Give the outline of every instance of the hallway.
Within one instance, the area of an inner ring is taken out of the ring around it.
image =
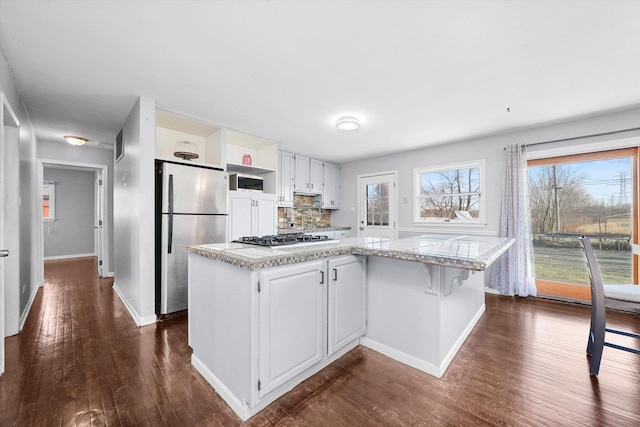
[[[40,290],[22,333],[7,339],[6,372],[0,380],[0,425],[73,426],[130,425],[202,425],[204,420],[217,416],[211,402],[219,400],[206,382],[191,368],[185,315],[150,326],[137,328],[112,289],[112,279],[98,279],[95,258],[66,259],[45,262],[45,286]],[[236,423],[238,419],[225,407],[220,413],[222,424]]]
[[[606,348],[599,378],[590,378],[584,353],[589,319],[589,307],[531,298],[524,299],[487,295],[487,310],[441,380],[435,378],[364,348],[357,348],[305,382],[248,421],[251,426],[281,425],[302,426],[495,425],[631,426],[640,424],[640,357]],[[96,278],[95,257],[50,261],[45,264],[45,285],[39,292],[22,333],[6,339],[6,372],[0,379],[0,426],[233,426],[243,424],[190,364],[190,349],[187,345],[187,320],[184,314],[138,329],[111,287],[112,281]],[[610,313],[611,326],[640,331],[640,316]]]

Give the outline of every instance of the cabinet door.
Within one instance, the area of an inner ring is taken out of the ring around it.
[[[276,226],[277,220],[277,208],[275,196],[267,195],[263,195],[256,198],[254,206],[254,226],[253,235],[261,236],[277,234]]]
[[[310,192],[316,194],[322,194],[323,190],[323,162],[319,160],[315,159],[310,159],[309,166],[309,184]]]
[[[322,360],[325,340],[323,325],[326,320],[326,315],[322,308],[326,306],[326,288],[321,282],[321,273],[326,265],[326,261],[314,261],[266,270],[260,273],[259,320],[259,374],[260,386],[259,397],[263,396]]]
[[[296,154],[294,157],[294,191],[299,192],[305,193],[309,193],[309,159],[308,157]]]
[[[281,151],[279,155],[279,167],[278,174],[279,178],[278,183],[278,205],[283,206],[293,206],[293,192],[294,162],[294,158],[293,154],[289,152]]]
[[[323,168],[324,184],[324,190],[322,199],[323,201],[323,208],[328,209],[337,209],[341,206],[339,202],[340,196],[339,166],[334,164],[325,163]]]
[[[229,203],[229,240],[235,240],[244,236],[253,236],[253,214],[254,202],[250,194],[238,193],[230,192]]]
[[[366,330],[366,307],[365,258],[351,255],[328,260],[328,357],[357,338],[363,336]]]

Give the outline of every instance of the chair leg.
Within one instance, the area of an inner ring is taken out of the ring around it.
[[[603,352],[605,337],[605,324],[601,325],[597,325],[593,330],[590,335],[590,341],[588,345],[588,349],[587,353],[591,354],[590,367],[590,375],[598,375]]]
[[[590,324],[587,347],[586,350],[587,355],[591,355],[593,350],[594,343],[593,336],[594,338],[593,322],[593,320]]]

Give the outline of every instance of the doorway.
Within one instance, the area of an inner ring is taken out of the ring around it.
[[[0,103],[2,107],[2,113],[0,117],[0,127],[2,131],[0,135],[0,251],[0,324],[0,374],[4,373],[4,337],[18,333],[20,321],[20,275],[19,208],[19,149],[19,121],[5,97],[4,93],[0,92]]]
[[[397,172],[393,171],[358,176],[358,237],[383,237],[393,239],[397,238],[397,232],[396,219],[397,213],[396,192]]]
[[[107,213],[107,192],[104,187],[108,182],[108,166],[101,165],[40,159],[38,167],[39,197],[39,222],[38,239],[40,250],[41,278],[44,282],[44,259],[53,259],[72,258],[80,256],[97,256],[97,274],[101,277],[107,277],[108,253],[108,233],[105,220]],[[71,232],[68,218],[64,224],[62,216],[66,210],[68,217],[78,208],[87,213],[86,218],[80,217],[83,223],[77,232],[85,243],[79,245],[67,238]],[[80,183],[73,182],[74,176],[85,179],[82,198],[74,202],[72,197],[78,197],[72,186]],[[62,187],[53,179],[46,178],[56,176],[65,177],[66,184]],[[51,251],[50,245],[59,245],[60,254]],[[50,239],[52,231],[54,235]]]

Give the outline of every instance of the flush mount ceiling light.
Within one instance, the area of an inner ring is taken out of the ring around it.
[[[356,130],[360,127],[360,124],[358,119],[354,117],[342,117],[337,121],[336,126],[339,130],[347,131],[351,131]]]
[[[64,137],[68,143],[73,145],[80,146],[86,144],[88,141],[88,139],[82,137],[76,136],[65,135]]]

